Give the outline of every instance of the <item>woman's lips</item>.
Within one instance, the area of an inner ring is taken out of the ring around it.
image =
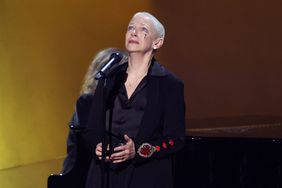
[[[135,40],[129,40],[128,43],[139,44],[139,42]]]

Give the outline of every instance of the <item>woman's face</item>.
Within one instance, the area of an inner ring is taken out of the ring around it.
[[[141,16],[134,16],[129,23],[126,34],[125,41],[125,46],[129,53],[136,52],[147,53],[145,52],[153,51],[154,47],[154,43],[157,38],[157,34],[154,27],[152,22],[149,17]]]

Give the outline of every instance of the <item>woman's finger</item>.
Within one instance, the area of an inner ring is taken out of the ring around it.
[[[123,146],[119,146],[114,148],[114,152],[116,152],[123,151],[127,149],[127,145],[121,145]]]
[[[118,160],[114,160],[113,163],[120,163],[125,161],[125,159],[122,159]]]

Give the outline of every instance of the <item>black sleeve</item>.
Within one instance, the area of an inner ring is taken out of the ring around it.
[[[82,135],[83,137],[84,143],[89,152],[94,154],[95,149],[97,144],[102,141],[102,136],[104,131],[105,119],[105,111],[106,107],[105,100],[105,91],[103,86],[104,86],[105,81],[104,79],[100,79],[96,88],[89,111],[88,119],[86,125],[85,130],[84,130]]]
[[[134,161],[137,163],[144,161],[151,158],[162,158],[173,154],[178,151],[184,146],[185,142],[185,113],[184,90],[184,84],[180,81],[176,82],[167,82],[167,89],[165,93],[164,104],[164,109],[162,131],[161,136],[157,139],[153,140],[149,140],[145,143],[138,143],[138,141],[135,142],[136,154]]]
[[[88,117],[93,95],[91,94],[85,94],[80,96],[77,100],[76,105],[76,109],[69,124],[69,131],[67,139],[67,154],[65,160],[64,158],[63,167],[61,173],[65,174],[71,170],[76,162],[77,157],[78,153],[78,139],[77,134],[82,131],[85,127],[87,122]]]
[[[61,172],[63,174],[65,174],[69,172],[73,167],[75,163],[77,154],[77,139],[75,131],[69,128],[69,131],[67,139],[67,154],[65,160],[64,158],[63,166]],[[74,126],[78,126],[78,123],[77,114],[75,111],[74,113],[71,120],[69,124],[69,127]]]

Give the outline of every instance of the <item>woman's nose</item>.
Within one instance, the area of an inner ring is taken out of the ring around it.
[[[137,36],[137,34],[136,29],[132,29],[131,34],[131,36]]]

